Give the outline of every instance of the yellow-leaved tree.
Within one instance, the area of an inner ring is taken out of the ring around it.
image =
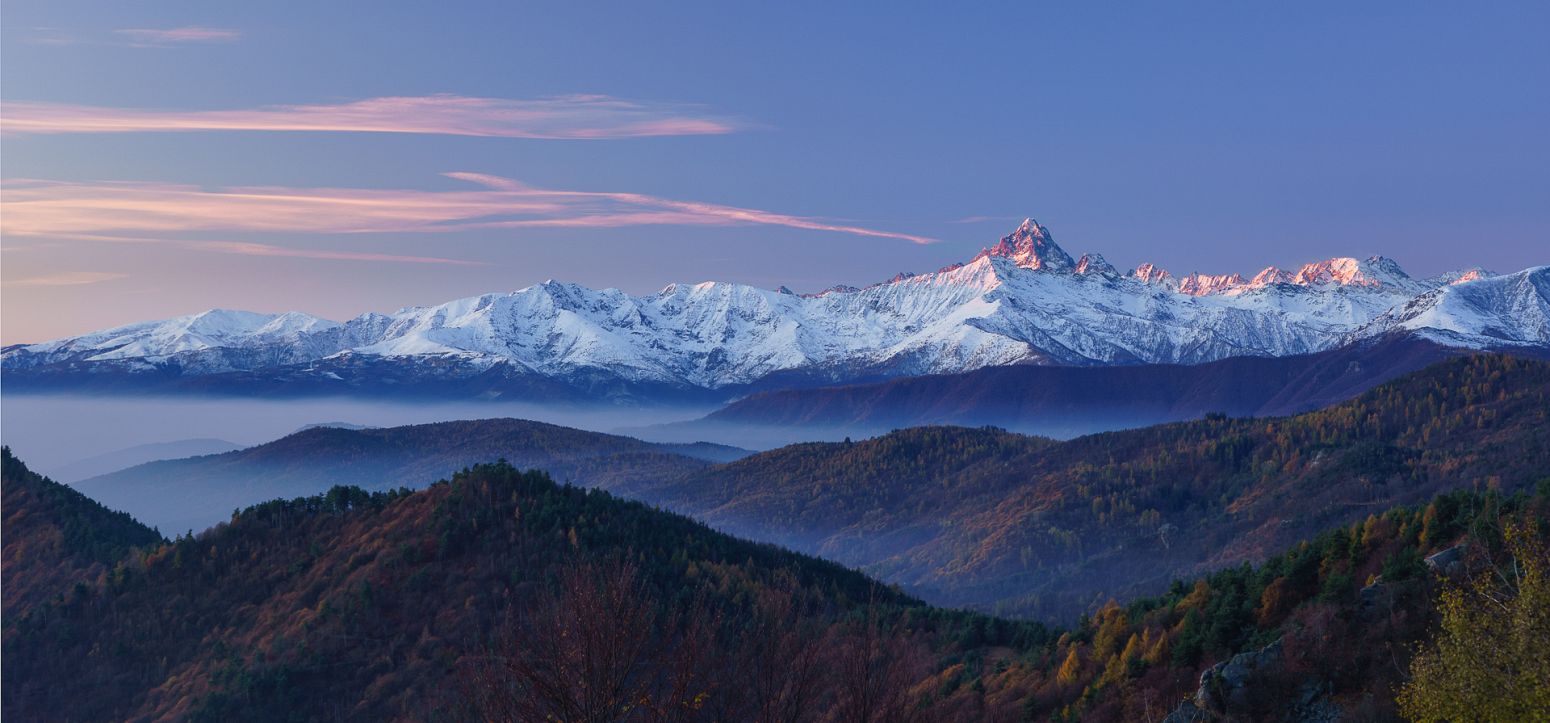
[[[1441,625],[1434,643],[1417,654],[1411,665],[1412,681],[1402,687],[1397,700],[1403,715],[1417,721],[1550,721],[1550,554],[1538,528],[1510,525],[1505,534],[1510,562],[1475,576],[1465,585],[1447,587],[1440,596]]]

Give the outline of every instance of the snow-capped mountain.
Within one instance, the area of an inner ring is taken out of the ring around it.
[[[644,297],[556,282],[385,314],[369,313],[340,324],[295,312],[276,315],[220,310],[4,350],[6,382],[66,386],[95,378],[148,379],[217,388],[263,383],[322,391],[471,379],[484,393],[551,394],[555,388],[581,389],[581,396],[619,396],[649,389],[708,390],[726,396],[760,386],[883,378],[1021,363],[1076,365],[1203,362],[1239,355],[1277,356],[1312,352],[1396,332],[1416,333],[1449,345],[1484,348],[1519,345],[1550,346],[1550,266],[1497,277],[1477,268],[1417,281],[1388,258],[1335,258],[1288,270],[1266,268],[1247,280],[1239,274],[1175,276],[1148,263],[1122,275],[1098,253],[1074,259],[1056,244],[1049,230],[1030,219],[969,262],[860,288],[842,286],[807,296],[728,283],[675,284]]]

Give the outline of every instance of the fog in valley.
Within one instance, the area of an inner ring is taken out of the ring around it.
[[[705,408],[554,407],[527,404],[488,402],[415,403],[338,398],[271,400],[219,397],[184,398],[6,394],[0,408],[0,437],[19,457],[45,475],[74,464],[142,445],[162,445],[190,440],[222,440],[243,447],[271,441],[309,425],[325,423],[384,427],[466,419],[513,417],[608,433],[640,433],[653,426],[697,419],[712,410]]]

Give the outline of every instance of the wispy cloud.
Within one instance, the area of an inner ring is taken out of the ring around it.
[[[466,266],[488,266],[488,262],[441,257],[298,248],[243,241],[190,239],[100,234],[63,234],[52,237],[62,240],[171,246],[190,251],[249,256],[278,257],[329,260]]]
[[[33,277],[7,282],[9,286],[28,286],[43,287],[72,286],[92,284],[124,278],[126,274],[113,272],[73,271],[41,276]]]
[[[51,45],[64,46],[82,44],[82,39],[78,34],[63,28],[51,27],[36,27],[31,29],[31,33],[23,39],[26,42],[39,45]]]
[[[438,233],[485,229],[536,227],[570,227],[593,228],[653,225],[715,226],[766,225],[903,240],[919,244],[934,243],[932,238],[750,208],[677,200],[635,193],[547,190],[497,176],[462,172],[445,175],[483,186],[478,190],[439,191],[276,187],[245,187],[210,190],[192,186],[146,183],[80,183],[18,179],[5,182],[0,230],[19,236],[62,236],[196,232],[213,230],[282,233],[357,233],[390,232]]]
[[[327,260],[357,261],[464,266],[488,266],[486,262],[438,257],[308,249],[301,249],[249,242],[225,241],[190,241],[182,244],[200,250],[239,255],[300,258]]]
[[[217,43],[232,42],[241,38],[241,32],[232,29],[197,26],[158,29],[148,28],[131,28],[114,30],[115,34],[128,38],[132,44],[146,46],[160,46],[191,43]]]
[[[129,28],[106,31],[92,31],[55,27],[35,27],[23,41],[40,45],[71,46],[81,45],[130,47],[135,48],[161,48],[182,45],[211,44],[235,42],[243,36],[239,30],[198,26],[186,26],[175,28]]]
[[[333,104],[289,105],[230,110],[154,110],[24,101],[8,101],[0,126],[6,134],[39,134],[200,131],[285,131],[401,133],[544,139],[592,139],[727,134],[742,126],[730,119],[711,115],[692,105],[633,102],[596,94],[534,99],[498,99],[441,94],[427,96],[383,97]]]

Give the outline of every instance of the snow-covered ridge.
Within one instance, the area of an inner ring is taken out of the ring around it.
[[[1388,258],[1333,258],[1290,270],[1267,268],[1246,280],[1239,274],[1175,276],[1148,263],[1122,274],[1096,253],[1074,259],[1056,244],[1049,230],[1030,219],[969,262],[918,275],[905,273],[865,288],[842,286],[806,295],[729,283],[674,284],[644,297],[551,281],[526,288],[334,322],[295,312],[276,315],[220,310],[4,350],[6,374],[156,373],[181,377],[285,369],[287,378],[338,378],[336,370],[366,360],[453,375],[476,375],[499,367],[503,374],[552,379],[611,379],[697,389],[737,388],[789,373],[826,381],[954,371],[1011,363],[1082,364],[1197,363],[1238,355],[1282,355],[1312,352],[1396,331],[1414,332],[1458,346],[1550,345],[1550,269],[1539,267],[1499,277],[1475,268],[1417,281]]]

